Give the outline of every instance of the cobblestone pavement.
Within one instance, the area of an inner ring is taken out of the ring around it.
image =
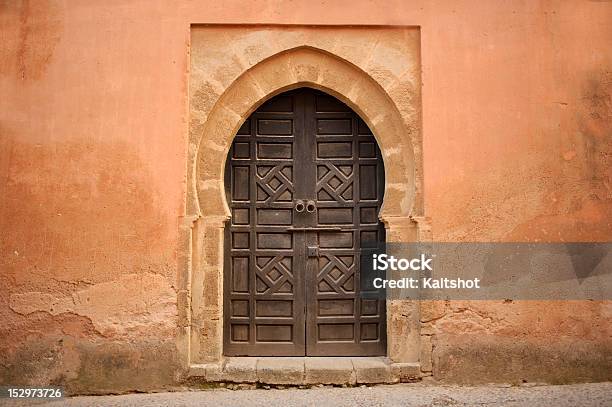
[[[299,406],[468,406],[612,406],[612,382],[602,383],[556,386],[518,386],[512,387],[490,386],[466,387],[413,384],[383,385],[368,387],[344,388],[322,387],[307,389],[269,389],[239,390],[219,389],[111,396],[97,396],[77,397],[51,402],[28,403],[28,405],[51,407],[68,406],[72,407],[91,406],[119,407],[178,406],[263,406],[267,407],[278,406],[288,407]],[[27,405],[0,399],[0,404],[14,406]]]

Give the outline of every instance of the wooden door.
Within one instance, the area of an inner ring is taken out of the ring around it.
[[[361,296],[359,271],[361,258],[370,259],[372,249],[384,240],[384,228],[378,218],[384,190],[384,171],[381,155],[372,133],[356,113],[336,99],[324,93],[306,87],[273,97],[248,118],[239,131],[230,150],[226,170],[226,186],[232,217],[226,229],[224,292],[224,351],[226,355],[271,356],[351,356],[384,355],[386,351],[385,301],[378,296]]]

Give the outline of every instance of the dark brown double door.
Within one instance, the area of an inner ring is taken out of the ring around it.
[[[275,97],[256,110],[240,129],[230,150],[226,170],[227,195],[233,217],[226,228],[224,291],[224,351],[226,355],[271,356],[345,356],[384,355],[386,350],[385,301],[376,296],[364,295],[365,286],[360,282],[360,263],[371,259],[372,248],[384,240],[384,228],[378,219],[384,188],[384,171],[380,152],[370,130],[355,112],[333,97],[309,88],[301,88]]]

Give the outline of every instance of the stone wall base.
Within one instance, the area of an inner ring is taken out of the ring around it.
[[[409,382],[419,380],[421,376],[420,365],[411,363],[394,363],[385,357],[231,357],[218,364],[206,364],[192,365],[189,372],[190,379],[208,382],[257,383],[275,385],[350,385]]]

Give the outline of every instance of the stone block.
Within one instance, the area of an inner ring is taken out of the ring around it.
[[[223,368],[221,364],[215,363],[211,363],[206,365],[206,373],[205,377],[206,381],[211,382],[223,381]]]
[[[224,370],[223,375],[225,381],[240,383],[255,383],[257,380],[257,364],[258,358],[254,357],[233,357],[227,359]]]
[[[391,371],[392,379],[395,383],[396,381],[403,382],[413,382],[419,380],[421,377],[421,367],[419,363],[394,363],[390,365]]]
[[[206,369],[207,365],[205,364],[191,364],[189,367],[189,371],[188,375],[191,377],[204,377],[205,379],[206,373]]]
[[[351,359],[342,357],[334,358],[327,357],[323,358],[314,357],[310,358],[308,356],[305,360],[305,384],[356,384],[356,378]]]
[[[264,94],[268,95],[279,92],[277,90],[295,84],[295,78],[288,59],[282,56],[274,56],[262,64],[255,66],[251,72],[251,76],[257,81],[258,86]]]
[[[385,383],[390,383],[394,382],[391,373],[390,365],[382,358],[363,357],[365,358],[352,358],[352,361],[356,376],[356,384],[364,383],[366,384]]]
[[[432,336],[423,335],[425,336],[421,336],[420,345],[421,350],[420,352],[421,370],[424,372],[431,372],[433,367],[432,364],[432,352],[433,348],[432,343]]]
[[[222,364],[218,363],[205,363],[203,364],[192,364],[189,368],[189,376],[196,378],[202,378],[208,382],[222,381],[223,369]]]
[[[227,89],[221,100],[224,107],[243,117],[247,117],[249,110],[254,106],[259,105],[265,96],[260,89],[257,83],[250,75],[247,75],[239,81],[235,83]],[[227,129],[233,132],[234,129]]]
[[[276,358],[264,358],[258,359],[257,366],[257,380],[263,383],[274,384],[289,384],[298,385],[304,383],[304,358],[294,357],[280,357]]]
[[[329,63],[334,63],[326,55],[310,50],[305,50],[302,52],[295,53],[291,56],[290,63],[290,69],[292,69],[294,76],[298,82],[311,82],[316,83],[320,73],[321,66],[325,64],[320,62],[322,60]]]

